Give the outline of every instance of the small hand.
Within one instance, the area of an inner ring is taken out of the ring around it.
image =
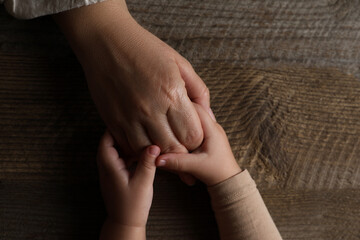
[[[242,171],[241,170],[234,157],[225,132],[221,126],[213,120],[201,106],[194,104],[200,118],[204,134],[204,140],[202,145],[197,149],[191,153],[167,153],[159,156],[156,161],[157,166],[170,170],[178,172],[183,172],[191,174],[208,186],[211,186],[221,182]]]
[[[153,183],[156,169],[155,162],[156,157],[160,154],[160,149],[156,146],[149,146],[143,151],[138,159],[138,163],[135,172],[131,172],[126,166],[125,159],[121,158],[114,146],[114,139],[107,130],[100,141],[97,160],[98,164],[101,188],[108,215],[108,222],[117,226],[137,228],[145,228],[152,201],[153,193]]]

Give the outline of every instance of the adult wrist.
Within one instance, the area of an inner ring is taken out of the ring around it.
[[[109,32],[113,31],[114,28],[127,28],[135,22],[128,10],[125,1],[120,1],[106,0],[106,1],[74,9],[53,15],[55,22],[60,26],[78,57],[82,55],[82,52],[88,51],[89,49],[90,42],[95,39],[105,35]]]

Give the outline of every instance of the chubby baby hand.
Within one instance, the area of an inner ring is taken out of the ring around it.
[[[153,183],[156,169],[155,162],[156,158],[160,153],[160,147],[153,145],[144,149],[137,160],[138,164],[134,172],[129,170],[125,163],[129,160],[120,157],[118,152],[114,146],[114,139],[107,130],[100,141],[97,159],[101,188],[108,215],[107,221],[114,225],[121,226],[139,228],[145,228],[153,196]]]

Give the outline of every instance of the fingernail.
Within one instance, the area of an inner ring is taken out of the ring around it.
[[[166,163],[166,161],[162,159],[158,161],[158,166],[164,166]]]
[[[212,119],[216,122],[216,119],[214,114],[211,108],[208,108],[208,112]]]
[[[159,154],[159,148],[155,147],[156,146],[151,146],[148,151],[149,151],[150,154],[154,156],[158,156]]]

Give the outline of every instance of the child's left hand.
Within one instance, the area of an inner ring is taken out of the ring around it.
[[[145,228],[153,196],[153,183],[156,169],[155,162],[156,157],[160,154],[160,148],[156,146],[150,146],[144,149],[139,158],[137,167],[133,174],[129,171],[125,163],[126,160],[122,159],[114,147],[114,139],[107,130],[100,142],[97,159],[98,164],[101,188],[108,215],[108,219],[113,225],[138,228]]]

